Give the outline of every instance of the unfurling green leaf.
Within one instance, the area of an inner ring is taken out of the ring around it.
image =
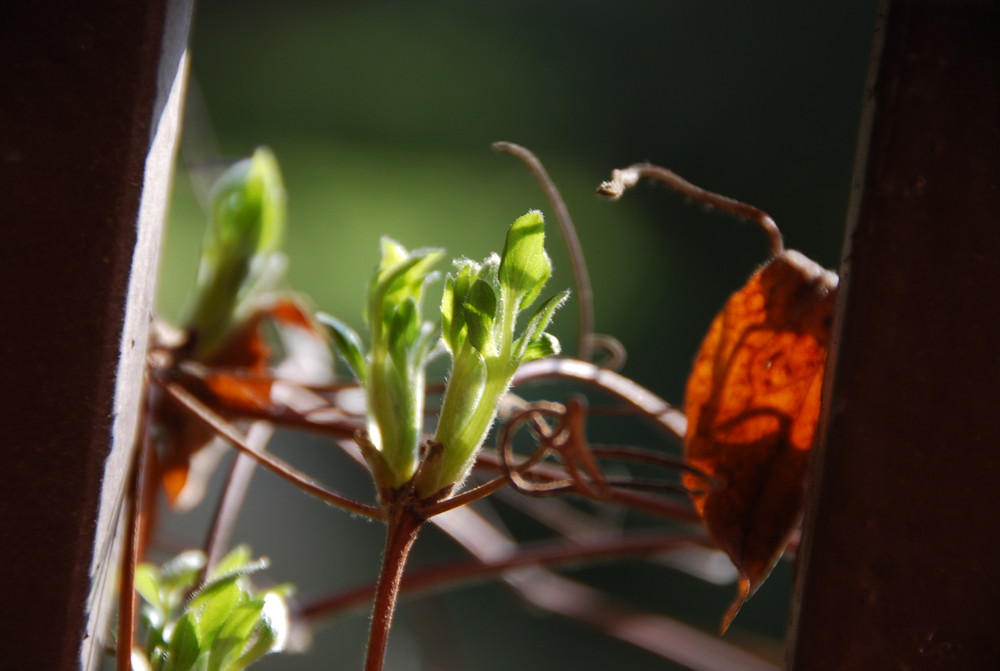
[[[171,636],[166,658],[165,671],[188,671],[193,667],[201,652],[200,643],[198,639],[197,630],[193,614],[189,611],[176,623]]]
[[[239,603],[245,600],[245,594],[237,583],[237,576],[233,576],[222,583],[215,583],[213,589],[201,593],[190,601],[190,611],[196,614],[195,624],[202,647],[206,647],[211,644],[220,628]]]
[[[367,319],[374,334],[381,325],[390,323],[397,306],[410,297],[416,299],[420,296],[425,281],[430,277],[430,268],[441,259],[444,252],[438,249],[420,249],[409,251],[397,242],[387,237],[381,239],[382,251],[382,259],[370,285]]]
[[[540,357],[534,356],[530,359],[524,359],[525,354],[531,345],[541,337],[550,322],[555,311],[565,303],[569,296],[569,291],[564,291],[549,298],[538,308],[529,321],[516,345],[515,360],[521,363]],[[558,354],[558,349],[551,353]]]
[[[561,349],[561,345],[556,337],[548,333],[543,333],[540,337],[528,344],[521,358],[521,363],[526,363],[533,360],[560,354]]]
[[[414,297],[409,296],[400,303],[393,314],[388,333],[390,353],[397,367],[401,369],[409,368],[410,353],[419,336],[420,326],[419,308]]]
[[[499,270],[499,277],[502,288],[515,303],[517,310],[522,310],[534,301],[551,275],[551,262],[544,248],[544,222],[541,213],[537,211],[530,211],[515,221],[508,232]]]
[[[369,285],[366,319],[371,336],[364,377],[368,416],[368,438],[380,456],[378,469],[373,466],[380,491],[395,488],[409,480],[415,469],[423,418],[425,359],[433,348],[436,332],[434,325],[421,321],[420,306],[424,286],[435,276],[430,269],[443,255],[442,250],[428,249],[410,251],[390,238],[382,238],[382,258]]]
[[[318,321],[328,327],[332,337],[332,341],[335,351],[346,363],[357,380],[363,384],[367,374],[367,368],[363,346],[359,335],[344,322],[330,315],[320,312],[317,316]]]
[[[150,605],[158,610],[165,610],[164,604],[162,603],[158,586],[159,580],[159,571],[154,565],[146,563],[141,563],[136,566],[135,575],[135,589]]]
[[[237,668],[236,663],[255,638],[255,631],[261,624],[261,617],[264,606],[264,600],[253,600],[244,602],[233,608],[219,628],[210,647],[207,667],[208,671],[230,671]]]
[[[200,360],[208,358],[223,341],[232,328],[251,313],[259,295],[274,290],[283,279],[286,262],[280,251],[284,235],[286,196],[277,162],[270,151],[262,148],[257,150],[252,157],[234,164],[216,183],[211,192],[211,220],[203,245],[193,301],[186,326],[197,337],[194,357]]]

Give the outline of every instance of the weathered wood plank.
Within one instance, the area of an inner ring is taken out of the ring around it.
[[[0,436],[5,475],[0,492],[0,543],[4,564],[0,577],[3,611],[0,639],[4,668],[60,670],[95,667],[102,653],[113,562],[111,548],[135,424],[159,245],[182,97],[191,0],[159,0],[151,2],[11,3],[0,10],[0,214],[3,238],[0,246],[0,389]]]
[[[1000,477],[1000,424],[997,420],[1000,318],[1000,132],[1000,48],[1000,6],[991,1],[895,0],[884,5],[878,73],[869,92],[870,141],[863,137],[853,212],[844,267],[838,350],[826,396],[825,443],[820,446],[800,557],[790,668],[808,671],[835,669],[1000,669],[1000,639],[996,631],[1000,587],[995,574],[1000,565],[1000,524],[995,493]]]

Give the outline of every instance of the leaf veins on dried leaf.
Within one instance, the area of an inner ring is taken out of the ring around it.
[[[740,573],[739,594],[723,619],[722,631],[726,630],[741,607],[771,572],[799,521],[803,505],[807,457],[814,441],[837,282],[838,277],[798,252],[783,251],[752,276],[743,288],[731,296],[714,320],[700,348],[686,387],[685,404],[689,427],[685,442],[685,458],[708,477],[687,473],[683,480],[714,541],[729,555]]]

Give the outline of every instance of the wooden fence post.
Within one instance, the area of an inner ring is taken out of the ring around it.
[[[869,89],[867,129],[862,138],[843,277],[837,350],[826,395],[825,440],[818,450],[812,493],[803,536],[789,661],[794,670],[863,669],[1000,669],[997,605],[1000,601],[1000,520],[996,494],[1000,481],[1000,191],[1000,48],[1000,5],[986,1],[893,0],[884,4],[877,40],[883,41]]]
[[[16,0],[0,10],[0,368],[0,453],[3,457],[0,490],[0,646],[3,668],[48,670],[95,669],[103,656],[114,581],[114,544],[124,480],[135,433],[160,240],[183,97],[191,0],[108,1],[36,3]]]

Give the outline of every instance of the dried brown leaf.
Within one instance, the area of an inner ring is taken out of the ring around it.
[[[783,251],[750,278],[743,288],[731,296],[713,322],[701,346],[687,384],[685,402],[688,424],[685,446],[685,458],[708,476],[685,474],[683,480],[712,537],[730,557],[741,574],[738,596],[723,619],[722,630],[726,630],[744,602],[751,596],[772,570],[800,519],[803,504],[807,457],[814,441],[837,282],[837,277],[796,251]]]

